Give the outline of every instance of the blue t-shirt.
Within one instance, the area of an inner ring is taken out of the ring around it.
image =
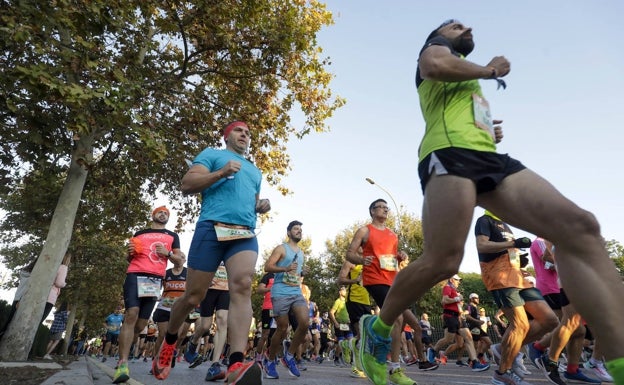
[[[107,326],[107,332],[112,334],[119,335],[121,326],[123,321],[123,314],[119,314],[113,313],[106,318],[105,322]]]
[[[300,249],[297,253],[285,242],[283,246],[287,252],[284,258],[275,264],[280,267],[286,267],[296,261],[298,265],[296,275],[289,272],[283,272],[275,273],[273,285],[271,289],[271,298],[298,295],[302,295],[300,274],[303,266],[303,253]]]
[[[240,161],[241,165],[241,170],[231,177],[221,179],[208,188],[202,191],[202,199],[201,212],[198,221],[214,221],[247,226],[253,229],[256,223],[256,197],[260,192],[262,177],[260,170],[253,164],[242,156],[229,150],[222,150],[210,148],[205,148],[194,160],[193,164],[201,164],[213,172],[219,170],[230,160]]]

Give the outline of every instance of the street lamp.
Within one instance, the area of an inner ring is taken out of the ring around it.
[[[397,226],[397,231],[400,235],[401,231],[401,223],[400,212],[395,200],[390,192],[388,191],[380,185],[370,178],[366,177],[365,180],[372,185],[376,186],[386,193],[390,198],[395,206],[397,222],[396,224]]]

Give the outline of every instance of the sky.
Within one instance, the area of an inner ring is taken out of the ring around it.
[[[272,200],[271,221],[260,225],[258,237],[261,255],[284,240],[287,223],[295,219],[303,222],[304,236],[311,237],[314,256],[325,251],[325,242],[355,223],[368,220],[368,205],[377,198],[385,198],[396,212],[392,200],[378,186],[388,191],[401,210],[420,218],[423,198],[417,173],[418,149],[424,130],[414,79],[418,55],[427,35],[446,19],[454,18],[473,28],[475,49],[467,59],[484,66],[495,56],[504,55],[511,63],[511,72],[506,78],[507,90],[497,90],[495,81],[481,81],[484,94],[489,101],[494,118],[503,119],[504,139],[498,146],[498,152],[507,153],[546,178],[565,195],[598,217],[605,238],[624,242],[623,200],[624,194],[620,157],[624,135],[620,125],[624,120],[624,52],[622,48],[624,1],[530,1],[514,2],[486,1],[410,1],[332,0],[325,3],[334,16],[335,24],[324,28],[318,35],[318,44],[331,62],[328,71],[336,75],[330,86],[334,94],[346,98],[347,103],[327,121],[331,132],[311,135],[288,143],[292,172],[282,181],[294,194],[285,197],[265,183],[260,197]],[[474,236],[469,234],[460,272],[479,272]],[[193,227],[181,234],[182,250],[188,252]],[[517,237],[533,235],[514,228]],[[4,291],[0,297],[11,300],[11,292]],[[364,178],[372,178],[379,186],[368,184]],[[294,112],[293,125],[302,124]],[[477,207],[475,219],[484,211]]]

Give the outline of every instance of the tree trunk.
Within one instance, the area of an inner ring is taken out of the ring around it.
[[[42,317],[47,299],[58,269],[66,252],[71,239],[75,218],[88,173],[88,164],[93,152],[93,137],[86,135],[76,142],[66,180],[53,215],[47,237],[40,255],[28,283],[29,287],[21,300],[20,305],[0,344],[0,361],[26,361]]]

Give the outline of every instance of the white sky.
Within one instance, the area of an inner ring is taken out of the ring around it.
[[[499,148],[548,179],[561,191],[582,207],[594,212],[602,225],[604,238],[624,241],[623,207],[624,187],[621,180],[620,154],[623,137],[620,125],[624,120],[624,56],[622,42],[624,35],[624,1],[531,1],[513,2],[487,1],[349,1],[331,0],[326,2],[334,14],[335,24],[320,32],[318,42],[332,63],[328,70],[337,76],[330,86],[334,93],[347,99],[347,104],[328,121],[332,132],[312,135],[289,144],[293,170],[284,182],[295,194],[283,198],[275,189],[265,186],[261,195],[272,201],[272,221],[263,225],[259,237],[261,252],[272,248],[284,238],[286,224],[294,218],[303,222],[304,235],[311,237],[316,256],[325,250],[325,242],[355,222],[368,219],[367,206],[376,198],[389,198],[383,191],[365,181],[368,176],[390,192],[399,206],[420,218],[422,198],[417,171],[417,149],[424,131],[414,80],[417,57],[426,36],[444,20],[455,17],[472,28],[476,47],[468,59],[484,66],[493,56],[504,55],[511,61],[512,71],[506,78],[508,90],[497,92],[494,81],[482,81],[483,91],[490,104],[494,117],[502,119],[505,137]],[[479,272],[473,235],[469,235],[461,272]],[[192,229],[181,234],[182,250],[188,251],[192,234]],[[12,292],[1,292],[0,297],[12,301]],[[516,236],[531,235],[516,229]],[[301,120],[294,115],[294,125]],[[477,208],[475,218],[483,212]]]

